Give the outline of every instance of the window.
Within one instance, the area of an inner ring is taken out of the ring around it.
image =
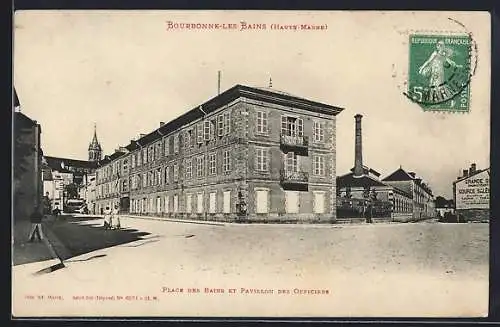
[[[209,156],[209,174],[214,175],[216,174],[216,153],[210,153]]]
[[[303,135],[303,120],[300,118],[293,117],[287,116],[281,116],[282,120],[281,131],[282,135],[289,136],[298,137],[302,137]]]
[[[162,175],[161,168],[158,168],[156,174],[156,184],[158,185],[162,184]]]
[[[192,194],[186,194],[186,213],[191,213],[192,211]]]
[[[261,171],[268,171],[269,167],[268,166],[268,162],[269,158],[268,153],[268,149],[266,148],[256,148],[256,170]]]
[[[174,182],[177,182],[179,178],[179,168],[177,162],[175,165],[174,163],[173,170],[173,176]]]
[[[322,176],[325,175],[325,170],[324,157],[320,156],[314,156],[313,159],[313,169],[314,175]]]
[[[318,214],[325,213],[325,192],[323,191],[314,191],[313,194],[313,211]]]
[[[160,141],[159,140],[156,144],[156,153],[157,159],[161,158],[162,156],[162,142]]]
[[[203,193],[198,193],[197,196],[197,213],[203,213],[204,210],[203,205]]]
[[[127,180],[123,180],[122,183],[122,191],[125,192],[126,192],[128,187],[127,188],[128,184],[127,186]]]
[[[147,163],[147,148],[143,148],[142,155],[142,160],[143,164]]]
[[[164,199],[164,212],[167,213],[169,212],[169,197],[167,194]]]
[[[313,133],[314,141],[317,142],[324,142],[324,123],[320,122],[314,122],[314,128]]]
[[[184,141],[184,147],[185,149],[189,149],[191,147],[192,137],[192,131],[191,129],[185,132]]]
[[[154,160],[154,146],[149,146],[148,149],[148,162],[153,162]]]
[[[178,194],[174,195],[173,204],[173,209],[174,213],[177,213],[178,211],[178,195],[176,195]]]
[[[169,138],[167,137],[165,137],[163,141],[164,143],[164,155],[166,156],[170,154],[169,143]]]
[[[178,135],[174,135],[173,139],[173,143],[174,153],[179,153],[179,135],[177,134]]]
[[[197,136],[196,134],[197,139],[197,143],[199,144],[203,143],[203,125],[204,124],[201,123],[197,124]]]
[[[168,166],[166,166],[164,171],[163,176],[165,183],[166,184],[170,183],[170,179],[168,175],[168,173],[170,169]]]
[[[230,133],[230,114],[229,112],[225,112],[224,114],[223,112],[224,122],[224,133],[225,135],[229,135]]]
[[[231,191],[224,191],[223,196],[223,211],[224,213],[228,213],[232,212],[229,210],[231,209],[230,198]]]
[[[268,132],[268,113],[264,111],[257,111],[257,133],[263,134],[267,134]]]
[[[297,172],[299,171],[298,166],[299,168],[298,158],[297,154],[293,152],[288,152],[285,156],[286,160],[285,164],[285,168],[287,172]]]
[[[136,157],[134,153],[132,156],[131,154],[131,168],[134,168],[135,167],[135,163]]]
[[[230,171],[231,169],[230,152],[229,150],[225,150],[223,153],[223,171],[226,173]]]
[[[188,179],[192,178],[192,159],[186,159],[185,170],[185,178]]]
[[[223,115],[219,115],[218,117],[217,115],[217,135],[220,137],[224,135],[224,124]]]
[[[215,213],[216,211],[216,192],[211,192],[209,195],[209,213]]]
[[[204,157],[201,156],[196,158],[196,165],[197,177],[203,177],[204,175]]]
[[[211,140],[214,133],[213,134],[214,130],[213,123],[210,121],[206,120],[205,122],[204,120],[204,140],[207,141]]]
[[[269,191],[266,189],[256,189],[255,192],[256,196],[255,198],[256,204],[255,209],[256,207],[256,213],[268,213],[269,209],[268,199],[268,195]]]

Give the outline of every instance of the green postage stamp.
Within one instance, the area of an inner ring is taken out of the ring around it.
[[[470,35],[420,35],[412,34],[409,41],[409,63],[407,96],[422,107],[424,111],[468,112],[470,105],[470,89],[471,65],[472,41]]]

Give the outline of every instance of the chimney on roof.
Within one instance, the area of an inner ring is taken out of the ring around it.
[[[145,134],[141,133],[140,132],[138,139],[139,139],[145,136]]]
[[[160,127],[164,126],[165,124],[165,122],[161,121],[160,123]]]
[[[469,176],[472,176],[476,171],[476,164],[474,163],[472,163],[469,169]]]
[[[465,169],[463,171],[463,176],[461,177],[468,177],[468,171],[469,170]]]
[[[360,114],[358,114],[354,116],[355,120],[355,155],[354,172],[353,176],[354,176],[358,177],[363,175],[363,171],[362,148],[362,139],[361,120],[363,116]]]
[[[416,175],[415,172],[409,172],[408,174],[413,178],[415,178]]]

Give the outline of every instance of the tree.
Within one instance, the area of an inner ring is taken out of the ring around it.
[[[74,183],[73,183],[66,185],[64,188],[64,190],[66,194],[68,199],[74,199],[78,198],[78,185]]]

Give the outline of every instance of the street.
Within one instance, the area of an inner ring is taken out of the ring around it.
[[[197,224],[122,217],[123,230],[103,231],[101,219],[87,216],[71,218],[48,226],[58,240],[54,246],[57,253],[64,252],[65,268],[37,276],[32,274],[57,262],[53,260],[13,266],[14,313],[54,315],[169,316],[397,316],[484,316],[487,311],[488,300],[489,232],[488,224],[441,224],[437,223],[336,225]],[[129,296],[130,301],[118,301],[111,296]],[[43,300],[26,299],[37,295],[45,295]],[[273,290],[274,294],[264,294],[255,290]],[[302,290],[318,290],[315,294],[299,292]],[[236,294],[228,294],[227,288],[235,288]],[[201,291],[188,293],[188,289]],[[46,300],[49,294],[55,299]]]

